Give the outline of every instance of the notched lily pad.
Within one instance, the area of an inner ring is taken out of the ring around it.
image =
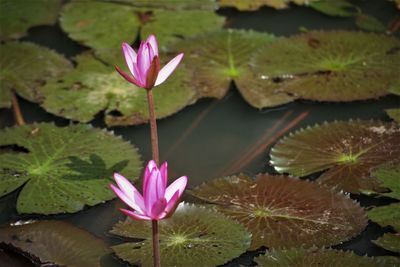
[[[42,105],[48,112],[70,119],[82,122],[87,122],[93,119],[96,114],[104,110],[106,117],[106,123],[110,126],[137,124],[148,122],[148,113],[146,90],[135,86],[125,81],[114,69],[107,66],[102,63],[89,54],[82,54],[76,58],[77,68],[66,74],[58,80],[54,80],[43,87],[40,91],[44,98]],[[181,66],[175,72],[166,82],[154,89],[154,97],[156,113],[157,118],[163,118],[176,112],[195,101],[195,92],[189,87],[189,79],[185,73],[185,69]]]
[[[36,264],[42,266],[52,263],[58,266],[79,267],[85,266],[100,267],[100,258],[110,251],[102,240],[83,230],[65,222],[57,221],[39,221],[20,225],[11,225],[0,228],[0,242],[15,248],[28,257]]]
[[[161,266],[214,266],[222,264],[242,254],[249,247],[251,236],[243,226],[210,209],[204,207],[187,204],[181,204],[171,218],[159,221]],[[128,218],[127,220],[116,224],[112,229],[111,233],[128,238],[144,239],[144,242],[128,242],[112,247],[118,257],[133,264],[139,264],[142,266],[153,266],[152,257],[151,222],[147,221],[134,221]]]
[[[392,108],[394,109],[389,109],[385,110],[385,111],[389,117],[396,121],[396,122],[400,124],[400,108]]]
[[[385,267],[394,266],[392,261],[383,260],[378,257],[375,258],[366,256],[362,257],[355,254],[353,252],[328,249],[313,250],[307,250],[300,248],[301,249],[277,250],[267,251],[267,253],[256,258],[255,260],[259,267],[276,267],[285,266],[308,267],[331,266],[354,266],[373,267],[380,266]]]
[[[368,211],[368,218],[372,221],[382,226],[382,227],[389,226],[393,227],[396,231],[400,232],[400,203],[396,203],[385,206],[378,207],[371,209],[373,210]]]
[[[19,95],[28,100],[34,102],[39,102],[42,97],[37,90],[51,79],[57,78],[72,69],[71,63],[61,55],[47,48],[36,45],[28,42],[22,43],[15,42],[0,45],[0,108],[11,107],[11,91],[15,91]]]
[[[372,241],[372,242],[381,247],[382,247],[387,250],[395,252],[400,253],[400,234],[398,233],[394,234],[390,233],[385,233],[384,235],[376,240]]]
[[[0,40],[11,39],[16,39],[25,35],[30,27],[44,25],[50,25],[55,23],[57,19],[59,10],[60,10],[62,2],[61,0],[37,0],[33,1],[19,0],[0,0]],[[6,55],[3,52],[2,56]]]
[[[400,157],[400,127],[394,123],[387,123],[371,121],[338,121],[307,128],[285,137],[272,148],[270,155],[272,164],[278,172],[291,174],[300,177],[321,171],[325,171],[316,181],[348,192],[357,193],[361,191],[382,191],[379,180],[369,175],[371,170],[383,164],[399,161]]]
[[[234,7],[238,9],[238,10],[245,11],[249,10],[251,11],[256,10],[262,7],[263,6],[268,6],[277,9],[283,9],[289,7],[289,3],[294,3],[298,5],[307,5],[311,3],[309,2],[319,1],[317,0],[219,0],[219,5],[222,7]]]
[[[315,31],[286,38],[282,38],[267,44],[260,49],[254,55],[250,65],[252,70],[264,86],[264,90],[283,94],[285,93],[294,98],[301,98],[320,101],[350,101],[376,98],[389,94],[399,83],[398,69],[400,69],[400,41],[396,38],[370,33],[341,31],[319,32]]]
[[[171,48],[176,54],[179,50],[185,52],[185,60],[187,67],[193,70],[192,85],[198,92],[201,97],[211,97],[222,98],[228,91],[231,81],[235,81],[236,85],[243,96],[251,105],[258,108],[277,105],[290,102],[291,98],[286,94],[280,95],[268,90],[264,90],[263,84],[253,82],[254,78],[248,70],[249,61],[253,53],[261,46],[270,42],[275,39],[272,35],[250,31],[236,30],[225,30],[197,36],[174,44]]]
[[[17,212],[22,213],[52,214],[79,211],[86,206],[93,206],[115,197],[109,186],[113,172],[120,172],[131,179],[135,179],[139,173],[141,162],[135,147],[108,132],[95,129],[85,125],[72,125],[68,127],[60,128],[48,123],[42,123],[9,128],[0,132],[0,196],[3,196],[21,187],[17,202]]]
[[[252,234],[252,240],[251,249],[256,249],[262,246],[270,248],[279,248],[323,246],[330,246],[352,238],[361,232],[365,227],[367,223],[363,209],[346,196],[331,191],[313,182],[282,176],[273,176],[265,174],[257,176],[256,182],[252,182],[237,176],[214,180],[199,186],[192,191],[193,195],[216,205],[217,209],[222,213],[246,226]]]

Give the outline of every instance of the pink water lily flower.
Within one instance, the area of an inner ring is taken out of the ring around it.
[[[143,188],[143,197],[138,191],[125,177],[117,173],[113,174],[118,187],[110,185],[115,194],[133,210],[121,209],[122,212],[134,219],[141,220],[159,220],[171,216],[175,210],[186,187],[187,181],[187,176],[182,176],[167,187],[167,162],[163,163],[159,170],[154,160],[151,160],[146,167],[144,175]]]
[[[126,63],[131,75],[128,74],[123,71],[117,66],[115,67],[119,74],[129,82],[146,89],[150,89],[164,82],[175,69],[183,58],[183,52],[174,58],[160,70],[160,65],[158,47],[157,41],[155,35],[150,35],[145,42],[142,41],[137,54],[128,43],[122,43],[122,50]]]

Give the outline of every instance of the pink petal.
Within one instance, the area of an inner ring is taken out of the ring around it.
[[[156,162],[154,160],[150,160],[147,165],[144,173],[143,190],[143,192],[145,192],[147,187],[148,182],[150,175],[154,168],[158,169]]]
[[[137,59],[137,64],[138,68],[141,78],[142,81],[145,81],[146,79],[147,72],[150,66],[151,60],[150,62],[149,55],[149,47],[146,42],[142,42],[139,49]]]
[[[118,197],[127,205],[133,209],[139,212],[144,213],[144,212],[141,206],[144,204],[139,205],[135,200],[132,196],[132,198],[128,196],[118,188],[111,184],[110,186],[111,188]]]
[[[158,56],[159,55],[158,48],[158,44],[156,38],[152,33],[147,39],[146,42],[150,44],[152,49],[154,53],[154,56]]]
[[[114,178],[118,186],[125,195],[129,198],[133,200],[142,212],[145,210],[143,197],[141,195],[137,189],[130,183],[130,181],[123,176],[117,173],[114,173]],[[135,210],[139,210],[137,209],[135,208]]]
[[[160,71],[156,80],[155,85],[156,86],[164,82],[170,75],[175,69],[178,65],[182,59],[184,55],[183,53],[182,53],[178,55],[166,64]]]
[[[151,211],[151,209],[154,204],[161,196],[158,196],[157,184],[157,180],[159,179],[160,174],[158,170],[159,169],[154,168],[152,172],[150,173],[145,190],[143,193],[144,198],[144,202],[146,209],[146,211]]]
[[[135,74],[134,70],[134,66],[136,63],[137,55],[130,45],[124,42],[123,44],[122,42],[122,50],[125,60],[126,63],[131,73],[134,77],[138,77]]]
[[[123,209],[121,209],[119,210],[128,216],[134,219],[139,220],[152,220],[151,218],[145,215],[142,215],[129,210]]]
[[[121,76],[127,80],[129,82],[139,87],[144,87],[144,85],[139,82],[139,81],[134,78],[135,77],[130,76],[123,71],[117,66],[115,66],[115,68]]]
[[[166,188],[168,179],[168,166],[167,162],[165,162],[161,165],[160,170],[160,171],[163,183],[163,187]]]
[[[165,213],[164,217],[168,217],[172,215],[172,214],[175,210],[179,203],[180,196],[179,191],[178,189],[173,195],[170,200],[167,204],[164,210],[165,212]]]
[[[185,190],[187,183],[187,178],[186,176],[182,176],[169,185],[165,192],[165,197],[168,203],[171,200],[176,191],[179,191],[179,199],[183,193],[184,189]]]
[[[160,198],[162,199],[158,199],[153,205],[151,209],[151,213],[147,215],[150,217],[157,220],[160,219],[161,215],[165,212],[164,211],[167,204],[167,202],[165,198]]]

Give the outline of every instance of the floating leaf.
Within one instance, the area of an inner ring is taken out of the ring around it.
[[[355,15],[357,11],[358,8],[347,0],[333,0],[335,1],[327,0],[321,0],[317,1],[313,1],[311,4],[310,2],[310,7],[318,11],[327,15],[334,16],[347,17],[351,17]]]
[[[385,233],[384,235],[376,240],[372,241],[374,243],[377,245],[382,247],[387,250],[395,252],[400,253],[400,234]]]
[[[51,124],[42,123],[9,128],[0,132],[0,192],[0,196],[6,195],[19,187],[23,187],[18,197],[16,210],[20,213],[28,213],[51,214],[67,212],[75,212],[83,209],[85,205],[92,206],[116,197],[108,187],[111,181],[112,173],[117,171],[133,179],[137,177],[141,163],[138,154],[133,146],[108,132],[94,129],[86,125],[72,125],[68,127],[60,128]]]
[[[106,122],[109,126],[133,124],[140,124],[148,121],[148,110],[145,90],[128,83],[112,68],[106,66],[94,58],[89,54],[83,54],[76,58],[78,66],[73,70],[60,79],[49,83],[40,90],[44,98],[42,105],[46,110],[56,115],[83,122],[87,122],[93,119],[95,115],[104,110],[106,114]],[[186,76],[184,68],[179,68],[168,80],[167,82],[157,87],[154,91],[156,114],[158,118],[162,118],[171,115],[189,104],[193,103],[195,99],[195,93],[189,86],[189,78]]]
[[[288,250],[275,250],[269,251],[264,255],[259,256],[255,260],[259,267],[275,267],[285,266],[308,267],[333,266],[353,266],[374,267],[378,266],[385,267],[394,266],[390,260],[390,262],[379,258],[366,257],[362,257],[355,254],[353,252],[328,249],[315,250],[295,249]]]
[[[175,53],[179,51],[184,51],[186,56],[185,59],[186,65],[191,69],[193,74],[192,81],[192,86],[199,91],[200,96],[222,98],[228,91],[231,81],[234,80],[244,98],[252,105],[256,107],[274,106],[291,101],[291,98],[286,94],[279,95],[270,90],[264,90],[264,84],[258,84],[253,81],[252,73],[249,73],[248,68],[250,57],[260,46],[270,42],[275,38],[272,35],[250,31],[232,30],[226,30],[202,35],[176,43],[172,48]]]
[[[368,211],[368,218],[372,221],[376,223],[377,223],[383,227],[391,225],[396,231],[400,231],[400,203],[395,203],[390,205],[373,208],[372,210]]]
[[[391,109],[386,109],[385,111],[389,117],[396,121],[398,123],[400,123],[400,108],[395,108]]]
[[[56,266],[80,267],[85,266],[100,267],[100,260],[102,256],[109,252],[105,243],[100,239],[85,231],[65,222],[57,221],[39,221],[31,223],[19,225],[7,226],[0,228],[0,242],[13,246],[28,256],[39,265],[45,264],[47,267],[50,262],[58,265]]]
[[[361,29],[369,31],[378,32],[385,32],[386,28],[384,24],[376,18],[372,16],[365,14],[358,14],[356,17],[355,21],[357,26]]]
[[[72,68],[70,62],[60,55],[53,51],[47,48],[38,46],[30,43],[10,43],[0,45],[0,108],[11,107],[11,90],[15,91],[21,96],[30,101],[36,102],[40,100],[41,96],[37,90],[49,80],[58,77]]]
[[[382,186],[386,187],[386,188],[390,189],[391,192],[387,193],[382,193],[382,195],[400,200],[400,165],[396,165],[398,166],[384,166],[379,168],[373,172],[372,176],[376,177],[377,178],[382,182]]]
[[[283,9],[288,7],[290,3],[290,2],[295,3],[299,5],[307,5],[311,2],[318,1],[320,0],[219,0],[219,5],[222,7],[234,7],[241,11],[248,10],[252,11],[260,8],[263,6],[268,6],[277,9]]]
[[[327,123],[310,127],[284,138],[273,147],[270,154],[271,162],[279,173],[287,173],[301,177],[314,173],[326,170],[318,179],[319,182],[349,192],[358,193],[362,190],[371,191],[381,191],[380,183],[376,178],[370,177],[370,173],[371,169],[387,163],[399,161],[400,157],[400,127],[393,123],[386,123],[370,121],[336,121],[338,122]]]
[[[267,44],[255,53],[251,64],[254,75],[264,86],[264,90],[281,94],[285,93],[293,97],[322,101],[350,101],[376,98],[390,93],[400,82],[398,71],[400,67],[400,42],[397,38],[370,33],[337,31],[329,32],[311,32],[287,38],[282,38]]]
[[[187,204],[181,204],[171,218],[159,221],[161,266],[213,266],[222,264],[233,258],[237,257],[249,247],[251,236],[242,225],[234,222],[224,216],[209,209],[203,207]],[[133,264],[140,263],[141,266],[153,266],[152,257],[152,238],[151,222],[147,221],[134,221],[128,218],[126,221],[117,223],[112,229],[111,233],[124,237],[146,239],[142,242],[138,243],[131,242],[118,245],[112,247],[118,257]]]
[[[213,11],[218,8],[215,0],[171,0],[166,1],[164,0],[113,0],[114,2],[118,2],[127,3],[132,5],[136,7],[145,8],[153,8],[171,10],[208,10]]]
[[[0,22],[0,40],[9,39],[15,39],[26,35],[29,28],[41,25],[50,25],[56,22],[62,1],[58,0],[37,0],[33,1],[19,0],[0,0]],[[6,54],[2,53],[2,57]]]
[[[262,246],[270,248],[287,247],[293,247],[330,246],[352,238],[361,232],[367,224],[364,211],[360,206],[344,195],[333,192],[315,183],[282,176],[259,175],[255,182],[250,182],[242,176],[235,176],[211,181],[196,188],[192,191],[193,195],[216,205],[219,211],[245,225],[252,234],[252,240],[251,249],[256,249]]]

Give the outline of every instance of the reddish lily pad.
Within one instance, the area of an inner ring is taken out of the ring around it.
[[[160,241],[161,266],[216,266],[224,263],[246,251],[250,244],[251,236],[243,226],[210,209],[204,207],[187,204],[180,204],[173,216],[167,219],[159,221]],[[152,238],[151,222],[147,221],[134,221],[128,218],[127,220],[117,223],[110,232],[119,236],[129,238],[144,239],[144,242],[129,242],[118,245],[112,247],[118,257],[133,264],[139,264],[142,266],[153,266],[152,257]]]
[[[49,123],[42,123],[8,128],[0,132],[0,197],[5,195],[21,187],[17,201],[17,209],[18,213],[54,214],[59,213],[70,213],[80,211],[86,206],[93,206],[116,197],[110,189],[109,186],[113,172],[120,172],[132,179],[136,179],[140,170],[141,160],[134,146],[109,132],[95,129],[87,125],[77,124],[61,128]]]
[[[112,126],[138,124],[144,123],[148,121],[148,115],[147,96],[145,90],[125,81],[114,69],[107,66],[102,63],[89,54],[83,54],[76,57],[77,67],[59,79],[46,84],[40,91],[44,98],[41,105],[49,112],[63,117],[81,122],[86,122],[90,121],[100,112],[104,111],[107,125]],[[195,101],[195,92],[189,87],[189,79],[185,73],[185,69],[180,67],[175,72],[166,82],[154,89],[155,110],[157,118],[164,118],[176,112]]]
[[[399,261],[394,259],[392,260],[381,259],[378,257],[362,257],[355,254],[353,252],[328,249],[315,250],[315,249],[308,250],[302,249],[291,249],[289,250],[275,250],[269,251],[264,255],[259,256],[255,260],[259,267],[276,267],[285,266],[308,267],[333,266],[353,266],[374,267],[378,266],[385,267],[389,267],[396,266],[392,264]]]
[[[72,64],[61,55],[47,48],[36,45],[28,42],[20,43],[15,42],[0,45],[0,108],[11,107],[11,95],[13,90],[22,97],[33,102],[39,102],[42,97],[37,90],[50,80],[61,76],[65,73],[72,69]]]
[[[376,98],[389,94],[399,84],[400,76],[397,71],[400,67],[400,41],[396,38],[370,33],[342,31],[333,31],[327,32],[315,31],[286,38],[282,38],[267,44],[254,55],[251,64],[252,70],[261,82],[264,81],[264,90],[284,94],[294,97],[320,101],[350,101]]]
[[[250,31],[236,30],[226,30],[197,36],[174,44],[170,49],[175,53],[179,51],[185,52],[185,58],[186,66],[193,72],[192,85],[198,92],[201,97],[210,97],[221,98],[225,96],[232,81],[235,81],[236,85],[246,101],[253,106],[259,108],[270,106],[274,106],[292,101],[292,98],[286,94],[277,94],[272,90],[265,90],[264,85],[265,84],[254,82],[253,73],[248,72],[249,62],[252,54],[261,46],[271,42],[275,39],[272,35]]]
[[[219,5],[222,7],[234,7],[242,11],[249,10],[251,11],[256,10],[262,7],[263,6],[268,6],[277,9],[283,9],[289,7],[289,3],[294,3],[298,5],[307,5],[311,2],[317,1],[319,0],[219,0]]]
[[[316,181],[348,192],[357,193],[361,191],[382,191],[379,180],[369,175],[371,170],[383,164],[399,161],[400,157],[400,127],[394,123],[387,123],[371,121],[339,121],[307,128],[283,138],[272,149],[270,154],[271,162],[277,171],[281,173],[288,173],[300,177],[321,171],[325,171]]]
[[[376,240],[372,241],[374,243],[377,245],[382,247],[387,250],[395,252],[400,253],[400,234],[398,233],[394,234],[390,233],[385,233],[384,235]]]
[[[109,252],[105,243],[100,239],[85,231],[65,222],[57,221],[39,221],[20,225],[11,225],[0,228],[0,242],[13,247],[20,251],[38,265],[43,266],[50,266],[50,263],[55,264],[58,266],[79,267],[85,266],[100,267],[100,258]]]
[[[347,240],[357,235],[365,228],[367,223],[365,213],[361,207],[346,196],[329,190],[313,182],[282,176],[258,175],[255,182],[251,182],[241,176],[235,176],[214,180],[199,186],[192,191],[193,195],[216,205],[220,212],[245,225],[252,234],[252,240],[251,249],[256,249],[262,246],[270,248],[279,248],[323,246],[330,246]]]

